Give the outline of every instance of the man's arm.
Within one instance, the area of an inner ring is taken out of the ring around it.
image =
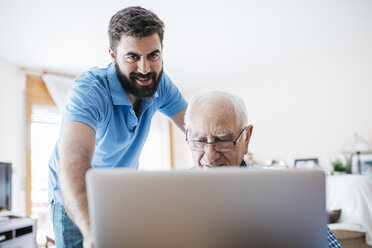
[[[95,142],[95,131],[89,126],[80,122],[67,122],[64,127],[60,150],[60,162],[58,170],[58,178],[64,202],[64,206],[67,212],[70,217],[80,230],[84,238],[84,247],[88,247],[91,246],[92,240],[92,236],[90,224],[86,191],[85,176],[87,170],[91,168],[91,163],[94,152]]]
[[[170,118],[177,126],[181,131],[185,132],[184,125],[184,117],[187,107],[186,107],[178,113],[170,117]]]

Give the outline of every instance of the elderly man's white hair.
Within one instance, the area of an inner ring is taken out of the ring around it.
[[[189,129],[190,125],[191,125],[190,118],[192,112],[195,106],[196,108],[199,101],[207,99],[210,101],[225,100],[226,100],[230,101],[234,108],[236,116],[236,120],[238,124],[242,127],[244,127],[248,125],[248,117],[245,104],[242,98],[236,95],[225,92],[217,91],[213,91],[208,93],[198,94],[194,96],[193,96],[186,111],[184,119],[185,129]]]

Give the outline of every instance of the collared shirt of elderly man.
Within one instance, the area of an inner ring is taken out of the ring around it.
[[[253,129],[253,125],[248,124],[248,117],[245,104],[241,97],[225,92],[211,92],[195,96],[189,103],[185,116],[186,139],[192,154],[194,165],[200,168],[211,168],[225,166],[248,166],[244,160],[244,155],[248,152],[249,144],[251,140]],[[328,247],[342,247],[328,227],[327,229]]]

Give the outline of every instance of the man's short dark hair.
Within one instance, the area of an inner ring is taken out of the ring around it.
[[[150,36],[156,33],[159,35],[160,40],[161,44],[163,43],[164,27],[164,23],[151,11],[138,6],[136,7],[130,7],[123,9],[119,11],[111,18],[108,31],[109,37],[110,46],[112,50],[116,53],[116,48],[118,43],[123,35],[131,36],[139,39]]]

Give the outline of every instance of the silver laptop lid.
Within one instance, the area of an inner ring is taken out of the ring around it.
[[[326,233],[325,184],[325,176],[322,171],[268,170],[261,171],[238,168],[226,168],[204,171],[139,172],[122,169],[94,169],[87,172],[87,190],[91,223],[95,239],[95,247],[197,247],[210,248],[245,247],[327,247]]]

